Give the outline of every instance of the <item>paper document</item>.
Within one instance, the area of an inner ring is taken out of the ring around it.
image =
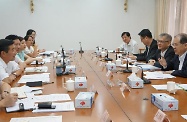
[[[48,71],[48,67],[47,66],[43,66],[41,67],[26,67],[25,72],[47,72]]]
[[[187,115],[180,115],[186,120],[187,120]]]
[[[11,118],[10,122],[62,122],[62,116],[40,116],[38,117],[27,117],[15,118]]]
[[[126,68],[126,64],[122,64],[122,65],[119,66],[125,68]],[[128,65],[129,68],[132,68],[133,65]]]
[[[147,75],[143,77],[146,77],[144,78],[151,79],[165,79],[170,78],[174,78],[176,77],[169,74],[163,74],[163,72],[145,72],[143,73]]]
[[[47,51],[39,53],[41,55],[49,55],[54,53],[56,51]]]
[[[51,94],[49,95],[44,95],[34,96],[33,99],[35,102],[41,102],[56,101],[67,101],[72,99],[70,98],[69,94]]]
[[[18,98],[26,98],[27,97],[24,91],[25,90],[20,87],[14,87],[12,88],[11,89],[11,93],[17,93],[18,94]]]
[[[51,73],[41,73],[43,74],[39,74],[27,75],[23,75],[18,82],[19,83],[33,82],[40,81],[45,82],[49,82],[50,81],[49,74]]]
[[[157,90],[167,90],[167,84],[162,84],[164,85],[151,85]],[[187,84],[180,84],[176,83],[175,85],[175,89],[180,89],[187,90]]]
[[[6,110],[8,112],[15,112],[20,110],[19,103],[23,103],[24,109],[25,110],[30,110],[34,108],[34,101],[30,98],[26,98],[24,99],[20,99],[22,100],[18,99],[18,100],[13,107],[7,107]]]
[[[58,103],[53,103],[51,104],[56,106],[56,108],[54,109],[38,109],[37,107],[37,103],[36,106],[36,110],[35,108],[32,112],[34,113],[39,112],[53,112],[68,111],[75,111],[74,102],[72,101],[68,102]]]
[[[137,65],[139,66],[144,70],[160,70],[160,68],[147,64],[143,64],[145,65]]]

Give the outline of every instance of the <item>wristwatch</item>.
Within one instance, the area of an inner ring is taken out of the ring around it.
[[[11,73],[17,78],[18,75],[15,73]]]

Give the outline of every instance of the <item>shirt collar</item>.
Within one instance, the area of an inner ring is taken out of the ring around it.
[[[3,68],[7,68],[7,65],[1,57],[0,56],[0,61],[2,64]]]
[[[179,57],[179,61],[181,62],[182,61],[183,62],[187,53],[187,50],[185,53],[180,56]]]
[[[161,55],[163,58],[165,54],[168,49],[168,47],[163,53],[161,50]]]

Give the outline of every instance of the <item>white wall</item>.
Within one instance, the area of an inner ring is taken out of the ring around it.
[[[155,18],[155,0],[128,0],[128,10],[126,13],[124,10],[124,0],[34,0],[35,9],[33,14],[30,11],[30,0],[0,0],[0,38],[4,38],[6,36],[10,34],[15,34],[25,36],[26,31],[31,28],[35,30],[37,34],[36,40],[40,48],[44,48],[48,50],[57,50],[61,44],[67,49],[73,48],[75,49],[79,49],[79,43],[77,42],[82,42],[83,49],[95,49],[96,45],[110,49],[114,49],[119,46],[122,42],[120,35],[124,31],[130,31],[132,38],[139,42],[140,47],[144,47],[140,41],[138,34],[143,28],[149,28],[154,34]]]

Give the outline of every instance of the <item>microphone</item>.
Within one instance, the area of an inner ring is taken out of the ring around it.
[[[64,49],[62,47],[62,55],[63,59],[62,66],[63,72],[62,70],[62,75],[69,75],[69,73],[64,71],[66,70],[66,68],[65,57],[66,57],[64,53]]]
[[[84,53],[84,51],[82,49],[81,42],[79,42],[80,46],[80,50],[79,53]]]
[[[123,70],[123,73],[132,73],[132,69],[131,71],[128,66],[129,64],[128,58],[127,57],[126,68],[127,69]]]
[[[107,61],[113,61],[113,59],[112,58],[108,58],[108,50],[106,49],[104,50],[107,50],[107,55],[106,55],[104,60]]]
[[[142,72],[141,73],[141,79],[143,80],[144,84],[151,84],[151,81],[147,79],[144,77],[143,76],[143,69],[140,65],[136,65],[140,68],[141,68]]]

